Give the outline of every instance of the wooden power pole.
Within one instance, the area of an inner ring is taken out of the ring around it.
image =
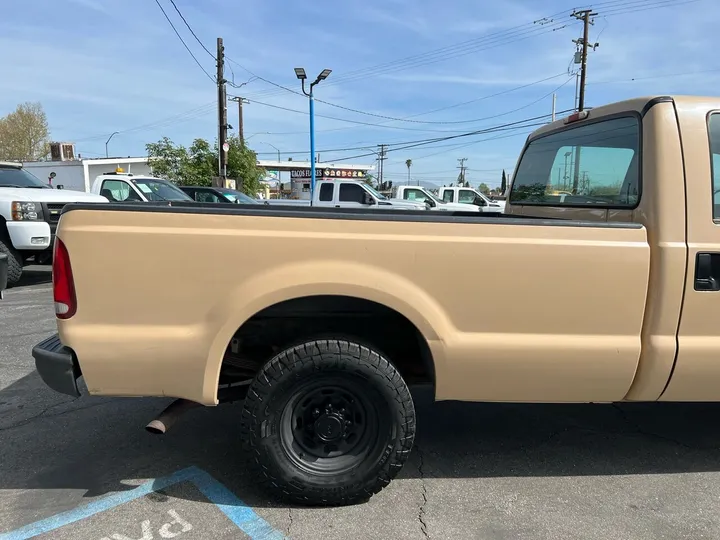
[[[587,61],[589,30],[589,26],[594,23],[589,18],[598,14],[587,8],[586,10],[574,11],[571,16],[583,21],[583,37],[579,40],[574,40],[575,43],[581,45],[581,61],[580,82],[578,106],[578,111],[583,111],[585,102],[585,89],[586,83]],[[592,45],[593,49],[597,48],[598,42]]]
[[[571,16],[583,21],[583,37],[578,40],[573,40],[573,42],[581,47],[579,95],[578,102],[578,112],[584,111],[585,102],[585,93],[587,69],[587,62],[589,31],[589,26],[593,23],[590,18],[598,14],[587,8],[586,10],[574,11]],[[574,169],[572,191],[573,194],[577,194],[579,188],[583,188],[580,184],[580,169],[581,147],[577,144],[574,148]],[[592,46],[593,50],[600,44],[594,43]]]
[[[217,38],[217,75],[218,97],[218,142],[219,168],[218,172],[220,185],[224,187],[227,176],[227,110],[226,87],[224,76],[224,47],[222,38]]]
[[[244,132],[243,109],[243,104],[250,102],[246,99],[239,96],[235,96],[228,99],[238,103],[238,136],[242,145],[245,142],[244,137]]]

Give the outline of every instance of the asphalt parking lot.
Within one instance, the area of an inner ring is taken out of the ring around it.
[[[433,403],[425,391],[417,392],[419,436],[411,460],[391,486],[362,506],[328,509],[291,508],[273,503],[256,491],[244,470],[236,428],[238,405],[192,410],[165,436],[152,436],[142,428],[169,400],[160,399],[69,398],[47,390],[35,372],[30,347],[55,330],[48,271],[35,269],[0,302],[0,539],[47,538],[86,540],[150,540],[158,538],[350,539],[670,539],[720,538],[720,405],[521,405]]]

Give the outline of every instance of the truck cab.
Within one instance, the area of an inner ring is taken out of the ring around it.
[[[164,201],[192,201],[195,200],[171,182],[163,179],[145,176],[135,176],[131,174],[125,174],[121,168],[116,171],[100,175],[94,181],[91,192],[102,196],[111,202],[141,202]]]
[[[427,204],[432,211],[477,212],[481,212],[480,207],[472,204],[448,202],[444,201],[436,196],[427,188],[420,186],[401,185],[395,188],[395,197],[399,199]]]
[[[62,209],[66,204],[76,202],[108,202],[106,198],[78,191],[54,189],[24,169],[22,164],[13,162],[0,162],[0,253],[7,254],[7,285],[14,285],[20,280],[24,267],[30,264],[46,265],[52,261],[52,249],[55,233]]]
[[[482,193],[473,188],[467,187],[459,187],[441,187],[439,190],[439,197],[444,201],[450,203],[456,203],[471,204],[479,207],[481,212],[486,213],[503,213],[505,208],[505,202],[492,200]]]
[[[315,199],[312,206],[343,208],[370,208],[382,210],[398,209],[417,210],[425,210],[430,206],[424,202],[406,201],[395,199],[389,199],[364,182],[347,180],[335,181],[317,181],[315,189]]]

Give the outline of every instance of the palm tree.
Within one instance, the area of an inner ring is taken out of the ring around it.
[[[410,169],[412,165],[412,161],[411,159],[407,159],[405,163],[407,167],[408,171],[408,180],[407,185],[410,185]]]

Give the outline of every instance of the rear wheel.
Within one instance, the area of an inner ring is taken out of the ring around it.
[[[392,365],[376,351],[356,343],[339,340],[319,340],[305,343],[282,352],[265,365],[256,376],[248,392],[242,414],[241,431],[250,454],[251,466],[263,484],[277,495],[296,503],[319,505],[343,505],[364,502],[387,485],[397,474],[407,459],[413,444],[415,429],[415,414],[413,402],[405,382]]]
[[[23,261],[22,256],[3,239],[0,239],[0,252],[8,255],[8,276],[7,274],[8,287],[17,284],[21,278],[23,266]]]

